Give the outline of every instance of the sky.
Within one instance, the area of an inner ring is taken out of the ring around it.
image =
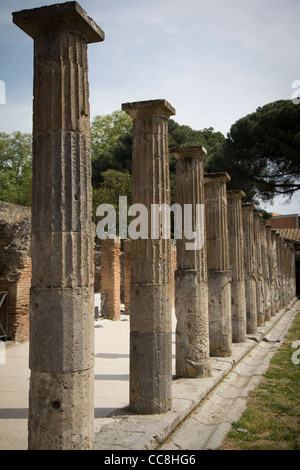
[[[91,118],[99,114],[108,114],[118,109],[126,102],[164,98],[176,109],[175,121],[197,130],[212,127],[226,136],[231,126],[239,119],[255,111],[258,107],[280,99],[291,99],[296,90],[292,88],[294,82],[300,80],[300,25],[300,0],[78,0],[80,5],[105,33],[105,42],[88,45]],[[0,104],[0,132],[10,133],[14,131],[31,132],[32,128],[33,40],[12,23],[12,12],[52,4],[58,2],[43,0],[0,0],[0,85],[5,84],[5,104]],[[260,205],[265,209],[282,214],[291,213],[300,213],[300,196],[295,196],[290,203],[278,198],[273,205]],[[0,102],[3,103],[3,92],[0,87]]]

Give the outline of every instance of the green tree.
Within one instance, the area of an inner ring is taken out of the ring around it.
[[[101,175],[108,169],[114,169],[120,171],[131,171],[132,125],[132,120],[125,112],[117,110],[110,114],[96,116],[91,123],[91,137],[92,159],[92,179],[93,187],[97,188],[102,181]]]
[[[0,133],[0,200],[21,205],[29,206],[31,202],[31,190],[32,168],[32,138],[30,134],[24,134],[20,132],[15,132],[12,134]]]
[[[214,171],[227,171],[231,177],[231,187],[244,190],[249,198],[257,197],[263,200],[271,200],[277,195],[285,195],[289,196],[300,189],[300,106],[293,103],[289,100],[279,100],[259,108],[253,113],[244,117],[232,125],[225,144],[211,165]]]

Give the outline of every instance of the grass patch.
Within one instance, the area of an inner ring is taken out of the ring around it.
[[[247,408],[239,420],[232,424],[232,428],[224,440],[219,450],[300,450],[300,364],[294,364],[291,357],[296,350],[291,347],[294,341],[300,340],[300,311],[296,316],[292,325],[282,344],[272,359],[268,370],[264,375],[261,382],[257,388],[249,393]]]

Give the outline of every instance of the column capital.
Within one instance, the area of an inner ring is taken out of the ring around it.
[[[254,204],[250,203],[242,203],[242,209],[245,210],[253,211],[256,207]]]
[[[87,43],[92,43],[104,41],[105,34],[97,24],[91,19],[76,1],[71,1],[65,3],[46,6],[12,13],[13,17],[13,22],[32,38],[35,39],[41,34],[47,31],[72,31],[85,37]]]
[[[172,107],[170,103],[164,99],[158,99],[156,100],[151,100],[135,102],[127,103],[122,103],[122,110],[135,119],[138,115],[162,115],[166,117],[169,117],[176,114],[176,110]]]
[[[241,190],[227,190],[226,194],[227,196],[227,198],[242,198],[246,196],[246,194]]]
[[[205,183],[210,182],[214,182],[218,181],[223,182],[231,181],[231,178],[227,172],[219,172],[217,173],[213,173],[205,174],[204,177],[204,181]]]
[[[202,146],[189,146],[187,147],[183,147],[171,148],[170,152],[175,159],[192,158],[196,158],[201,160],[205,159],[204,158],[207,154],[207,150]]]

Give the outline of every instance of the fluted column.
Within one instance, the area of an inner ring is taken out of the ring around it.
[[[181,208],[183,217],[186,221],[186,209],[191,206],[190,216],[193,230],[196,234],[194,239],[186,239],[184,230],[183,237],[176,240],[177,256],[177,269],[175,273],[175,311],[177,320],[176,331],[176,377],[206,377],[211,376],[211,367],[209,361],[209,341],[208,308],[207,263],[204,210],[204,194],[203,171],[203,160],[207,152],[202,146],[197,147],[175,148],[170,150],[176,161],[176,201]],[[192,249],[188,249],[191,243],[195,245]]]
[[[94,370],[93,263],[93,240],[91,186],[91,173],[88,84],[87,43],[103,41],[104,33],[86,14],[76,1],[13,13],[13,21],[34,39],[33,158],[32,203],[32,243],[31,252],[33,267],[31,294],[30,333],[30,355],[29,362],[31,371],[29,401],[28,439],[30,449],[92,449],[94,440],[94,411],[93,392]]]
[[[269,273],[269,266],[268,255],[269,257],[267,242],[267,231],[266,224],[265,220],[261,219],[260,222],[261,238],[262,260],[262,268],[264,288],[264,317],[265,321],[269,321],[271,318],[271,308],[270,296]]]
[[[274,304],[274,313],[278,312],[280,307],[279,294],[278,266],[277,247],[277,236],[276,229],[271,229],[271,239],[272,247],[273,269],[273,276],[274,280],[273,282]]]
[[[276,311],[275,308],[275,264],[273,246],[272,235],[271,230],[272,232],[272,228],[270,225],[266,225],[267,250],[267,255],[269,275],[268,280],[270,300],[270,316],[274,316]]]
[[[230,356],[232,351],[232,333],[231,310],[231,284],[232,276],[230,268],[228,232],[227,209],[226,182],[231,180],[227,173],[215,173],[204,175],[205,187],[205,213],[207,240],[208,287],[209,305],[209,318],[210,352],[210,356]]]
[[[134,204],[142,204],[147,209],[148,237],[133,239],[131,249],[130,330],[130,407],[134,412],[146,414],[164,413],[171,408],[172,355],[171,280],[171,239],[162,237],[162,218],[158,218],[156,227],[151,215],[153,205],[170,204],[169,164],[168,155],[168,118],[176,113],[174,109],[166,100],[153,100],[149,101],[122,104],[122,109],[133,118],[132,190],[132,199]],[[152,237],[152,230],[157,238]]]
[[[262,327],[265,323],[264,302],[264,281],[263,274],[262,251],[262,244],[261,225],[260,220],[262,215],[258,212],[254,212],[254,239],[256,250],[256,287],[257,309],[257,325]]]
[[[246,342],[246,305],[245,290],[244,267],[244,244],[243,229],[242,206],[242,198],[245,197],[245,193],[240,190],[229,190],[227,193],[227,212],[228,222],[229,244],[229,250],[230,264],[232,276],[231,291],[232,332],[232,342]]]
[[[277,266],[278,266],[277,271],[278,292],[278,311],[282,306],[283,308],[283,300],[282,287],[283,283],[282,281],[283,277],[282,272],[282,266],[281,245],[281,238],[279,233],[277,231],[276,236],[276,246]]]
[[[256,207],[252,204],[246,203],[242,205],[243,228],[244,240],[244,267],[245,285],[246,307],[246,330],[248,334],[255,334],[257,331],[257,309],[256,286],[256,249],[254,237],[254,216],[253,211]]]

